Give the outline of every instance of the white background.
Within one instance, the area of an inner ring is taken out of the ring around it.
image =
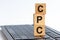
[[[43,3],[46,3],[47,7],[45,8],[47,8],[46,17],[46,25],[49,26],[54,29],[60,31],[60,0],[0,0],[0,26],[5,25],[15,25],[28,24],[33,24],[33,15],[35,12],[35,3],[39,3],[37,2],[41,3],[39,2]]]
[[[0,0],[0,26],[2,26],[2,25],[21,25],[21,24],[33,24],[33,15],[35,13],[35,3],[38,3],[39,2],[39,3],[46,3],[47,6],[46,8],[48,9],[46,10],[47,12],[46,12],[46,20],[45,20],[46,25],[58,31],[60,31],[60,0]],[[1,36],[2,34],[0,33],[0,40],[3,40],[2,36]],[[1,29],[1,28],[0,29]],[[5,40],[5,39],[4,40]]]

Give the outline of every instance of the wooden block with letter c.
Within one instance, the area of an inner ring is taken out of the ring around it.
[[[45,15],[46,13],[46,4],[44,3],[36,3],[35,6],[35,13],[38,14]]]
[[[34,25],[34,36],[37,37],[41,37],[45,36],[45,25]]]
[[[34,20],[32,21],[34,21],[34,25],[45,25],[45,15],[36,14],[32,15],[34,16]]]

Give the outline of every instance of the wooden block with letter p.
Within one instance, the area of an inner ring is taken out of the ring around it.
[[[32,15],[34,16],[34,20],[32,21],[34,21],[34,25],[45,25],[45,15],[36,14]]]
[[[45,15],[46,13],[46,4],[44,3],[36,3],[35,6],[35,13],[38,14]]]
[[[36,37],[40,37],[40,38],[45,36],[45,25],[34,25],[34,36]]]

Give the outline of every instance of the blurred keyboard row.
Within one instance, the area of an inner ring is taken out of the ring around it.
[[[0,26],[2,27],[2,31],[5,35],[7,39],[8,40],[60,40],[60,32],[57,31],[47,26],[46,27],[46,34],[44,38],[34,38],[34,31],[33,33],[34,29],[33,25],[8,25],[6,26]]]

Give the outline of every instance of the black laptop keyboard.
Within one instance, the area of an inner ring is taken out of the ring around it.
[[[12,25],[10,26],[2,26],[2,30],[4,31],[3,27],[4,28],[6,29],[6,30],[10,35],[13,39],[14,40],[21,40],[25,39],[28,40],[26,39],[30,40],[28,39],[33,40],[60,40],[60,32],[57,31],[53,29],[46,26],[46,33],[45,37],[40,39],[41,38],[34,38],[34,32],[33,34],[34,28],[33,30],[33,25]],[[6,33],[5,35],[7,35]],[[3,31],[3,33],[4,33],[4,32]]]

